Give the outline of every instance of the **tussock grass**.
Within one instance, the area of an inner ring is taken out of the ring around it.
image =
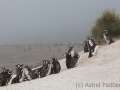
[[[98,16],[95,22],[91,27],[91,36],[97,40],[98,41],[104,40],[103,39],[103,30],[108,30],[108,31],[112,37],[116,38],[116,37],[120,36],[120,16],[116,14],[116,9],[112,8],[112,9],[107,8],[103,10],[102,13],[99,14],[99,18]]]

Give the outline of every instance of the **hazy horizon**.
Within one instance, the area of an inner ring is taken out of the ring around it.
[[[79,43],[84,40],[86,39],[86,37],[90,35],[90,25],[89,27],[90,22],[94,22],[99,14],[103,10],[107,7],[111,9],[116,7],[116,13],[120,15],[120,9],[119,5],[120,1],[116,0],[0,0],[0,45],[7,44],[28,44],[47,43],[70,43],[68,42],[75,43]]]

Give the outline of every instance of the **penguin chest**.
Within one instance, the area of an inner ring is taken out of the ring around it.
[[[74,58],[74,51],[72,51],[70,53],[72,58],[73,56]]]
[[[111,42],[110,41],[109,36],[108,36],[104,34],[103,35],[103,36],[107,43]]]

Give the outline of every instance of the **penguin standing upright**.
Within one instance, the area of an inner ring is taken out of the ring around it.
[[[88,43],[89,55],[88,57],[90,58],[91,57],[94,55],[96,55],[98,51],[98,45],[94,43],[96,42],[90,37],[87,37]]]
[[[110,44],[114,42],[111,35],[109,34],[107,30],[104,30],[103,36],[107,43],[108,44]]]
[[[77,64],[78,60],[80,57],[79,53],[78,53],[75,51],[73,49],[74,46],[70,47],[69,48],[69,49],[67,53],[66,54],[66,65],[68,69],[76,67],[76,62]]]

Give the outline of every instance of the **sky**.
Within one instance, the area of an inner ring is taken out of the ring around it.
[[[120,0],[0,0],[0,45],[3,44],[27,44],[46,43],[70,43],[68,42],[75,43],[79,43],[84,40],[85,40],[87,36],[90,36],[90,32],[91,28],[90,26],[90,22],[94,23],[96,19],[97,16],[99,16],[99,12],[101,12],[107,7],[111,9],[116,7],[116,13],[120,15],[120,8],[119,3],[120,5]]]

